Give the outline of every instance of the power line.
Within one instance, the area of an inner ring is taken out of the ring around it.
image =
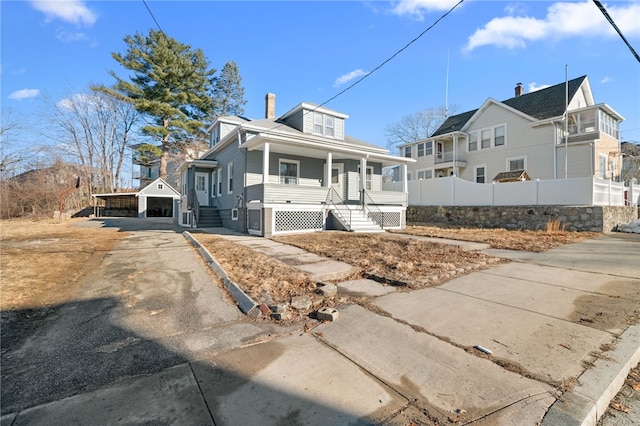
[[[610,16],[602,3],[598,0],[593,0],[594,4],[598,7],[603,14],[606,19],[612,26],[620,36],[638,62],[640,62],[640,57],[638,54],[627,40],[613,20]]]
[[[149,13],[159,30],[163,35],[166,39],[166,35],[162,29],[159,24],[149,7],[146,1],[147,0],[142,0],[142,1]]]
[[[417,36],[392,55],[377,66],[372,70],[364,75],[359,79],[332,97],[318,106],[318,108],[330,102],[349,90],[358,84],[378,70],[388,63],[405,50],[411,45],[417,41],[425,34],[438,24],[442,20],[457,8],[461,4],[465,1],[461,0],[445,13],[441,16],[432,24],[423,31]]]

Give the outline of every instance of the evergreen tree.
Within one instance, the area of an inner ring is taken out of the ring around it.
[[[240,76],[237,64],[233,61],[229,61],[224,66],[219,77],[215,78],[213,93],[215,101],[215,111],[217,116],[231,115],[240,116],[244,114],[243,106],[247,103],[244,99],[244,90],[241,84],[242,80]]]
[[[184,146],[195,139],[204,139],[207,122],[213,119],[215,112],[215,103],[212,96],[216,69],[209,69],[209,64],[202,50],[194,49],[167,36],[162,31],[150,30],[148,35],[137,34],[123,38],[128,48],[124,54],[112,53],[113,58],[132,73],[128,80],[118,77],[114,71],[109,72],[117,80],[112,89],[102,86],[97,88],[118,97],[134,105],[135,109],[150,119],[142,131],[161,144],[162,154],[160,158],[160,176],[166,179],[168,157],[172,152],[181,151]]]

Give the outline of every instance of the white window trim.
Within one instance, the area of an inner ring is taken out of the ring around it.
[[[488,171],[487,164],[479,164],[475,166],[474,165],[473,173],[474,171],[473,178],[474,179],[473,181],[474,183],[478,183],[477,180],[478,175],[477,174],[477,170],[480,168],[484,168],[484,183],[485,183],[489,182],[487,181]]]
[[[338,118],[332,115],[322,113],[318,112],[314,112],[313,119],[313,124],[312,133],[318,135],[330,138],[336,138],[336,123]],[[329,127],[328,122],[330,118],[333,122],[333,125]],[[316,126],[321,126],[321,132],[316,131]],[[332,129],[332,135],[328,134],[327,129]],[[315,122],[320,117],[321,124]]]
[[[227,165],[227,194],[233,194],[233,162],[229,162]]]
[[[426,149],[425,142],[421,142],[416,144],[416,148],[417,150],[416,154],[418,158],[421,157],[425,156]],[[422,154],[420,154],[420,146],[422,146]]]
[[[412,173],[411,171],[407,171],[407,181],[411,181],[412,179]]]
[[[218,168],[217,171],[217,178],[216,182],[217,190],[217,195],[220,196],[222,195],[222,190],[223,174],[223,170],[220,168]]]
[[[472,132],[468,132],[469,136],[467,139],[467,151],[468,153],[472,152],[476,152],[479,150],[478,145],[478,131],[474,131]],[[469,147],[471,139],[471,134],[475,135],[475,141],[476,147],[474,150],[470,150]]]
[[[429,168],[425,169],[421,169],[416,171],[416,175],[418,180],[429,179],[433,179],[434,175],[434,169],[432,168]],[[427,177],[421,178],[419,176],[421,172],[424,173],[431,171],[431,177]]]
[[[424,156],[432,156],[434,153],[434,142],[432,141],[427,141],[423,144],[425,144],[424,149]],[[431,152],[430,154],[426,153],[428,152],[427,145],[430,144],[431,146]]]
[[[297,165],[296,170],[296,182],[295,186],[300,184],[300,162],[299,160],[295,160],[283,158],[279,158],[278,169],[278,182],[282,184],[282,177],[283,177],[280,173],[282,163],[290,163],[295,164]],[[289,185],[294,185],[292,184],[286,184]]]
[[[238,221],[239,217],[238,210],[238,208],[232,208],[231,213],[231,217],[232,221]]]
[[[516,156],[518,157],[514,157],[508,158],[506,159],[505,168],[506,171],[512,171],[510,168],[510,162],[513,161],[519,160],[523,160],[523,170],[527,170],[527,156]]]
[[[411,146],[404,146],[402,149],[402,157],[407,158],[413,158],[413,145],[409,145]],[[406,150],[409,149],[409,151],[410,155],[408,157],[406,154]]]
[[[373,185],[374,167],[372,166],[366,166],[365,180],[365,188],[366,188],[368,182],[370,187],[371,188],[367,189],[369,191],[373,191]],[[358,167],[358,174],[360,175],[361,171],[361,167],[359,165]],[[367,177],[370,177],[370,179],[366,181]]]
[[[502,123],[493,127],[493,147],[496,148],[507,146],[508,143],[507,138],[507,125],[506,123]],[[496,136],[496,129],[501,127],[505,128],[504,129],[504,143],[501,145],[495,145]]]

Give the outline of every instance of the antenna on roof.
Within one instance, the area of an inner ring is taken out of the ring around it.
[[[449,51],[448,49],[447,60],[446,76],[445,87],[445,118],[447,118],[449,114],[448,103],[448,93],[449,73]]]

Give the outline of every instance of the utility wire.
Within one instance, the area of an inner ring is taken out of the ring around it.
[[[640,63],[640,57],[638,54],[627,40],[613,20],[608,13],[606,9],[599,0],[593,0],[594,4],[598,7],[603,14],[606,19],[612,26],[620,36],[638,62]]]
[[[147,0],[142,0],[142,1],[149,13],[159,30],[163,35],[165,38],[166,40],[166,35],[162,29],[159,24],[149,7],[146,1]]]
[[[359,79],[332,97],[318,106],[318,108],[330,102],[343,94],[358,84],[378,70],[388,63],[405,50],[411,45],[420,39],[424,35],[434,27],[442,20],[451,13],[461,4],[465,1],[461,0],[445,13],[441,16],[432,24],[423,31],[417,36],[392,55],[377,66],[372,70],[364,75]]]

